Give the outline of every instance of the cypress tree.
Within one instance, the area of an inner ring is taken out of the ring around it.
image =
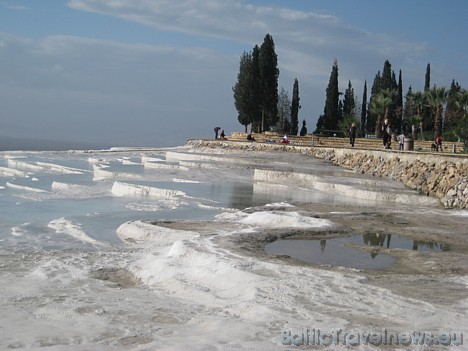
[[[381,85],[382,79],[380,71],[378,71],[374,78],[373,84],[371,88],[371,95],[369,103],[369,106],[372,106],[374,101],[380,93],[382,89],[381,90]],[[374,111],[374,110],[369,108],[368,111],[367,121],[366,125],[367,129],[368,132],[373,131],[375,130],[376,122],[378,117]]]
[[[423,110],[422,108],[423,120],[423,124],[426,131],[433,131],[434,129],[434,118],[432,118],[432,112],[427,103],[424,103]],[[428,95],[426,94],[430,89],[430,74],[431,72],[430,65],[428,62],[426,69],[425,77],[424,94],[425,98]]]
[[[245,126],[245,132],[247,132],[248,125],[251,124],[251,131],[259,132],[261,125],[261,90],[259,68],[259,47],[256,45],[251,53],[244,52],[241,56],[237,81],[233,88],[234,96],[234,103],[238,113],[238,122]]]
[[[397,89],[398,94],[397,99],[396,105],[397,125],[397,130],[402,130],[403,126],[403,91],[402,76],[402,72],[400,69],[399,74]]]
[[[375,96],[379,94],[382,89],[381,87],[382,85],[382,79],[380,71],[379,70],[374,78],[373,84],[371,88],[371,96]]]
[[[259,61],[260,49],[256,44],[252,51],[252,59],[251,74],[252,78],[251,85],[251,95],[252,123],[252,129],[256,132],[260,132],[262,119],[262,109],[261,105],[262,101],[261,84],[260,69],[259,65],[260,65]]]
[[[343,118],[354,117],[355,119],[355,107],[356,109],[354,90],[352,87],[351,81],[348,82],[348,87],[345,92],[343,102]]]
[[[244,52],[241,56],[240,60],[239,71],[237,81],[233,88],[234,96],[234,103],[236,108],[238,112],[238,119],[239,123],[245,126],[245,132],[247,132],[247,126],[252,123],[254,117],[252,113],[251,107],[252,83],[252,57],[250,53]]]
[[[402,114],[404,131],[408,134],[411,129],[411,125],[415,124],[414,117],[413,119],[415,108],[414,100],[413,96],[412,87],[410,86],[405,96],[405,101],[403,110]]]
[[[393,70],[392,73],[392,77],[391,86],[391,90],[398,90],[398,84],[396,78],[395,72]]]
[[[425,81],[424,90],[425,92],[429,90],[430,88],[430,63],[428,63],[426,68]]]
[[[328,86],[326,90],[326,100],[325,104],[323,117],[318,119],[317,128],[318,130],[323,129],[336,130],[338,129],[339,113],[339,101],[338,78],[338,65],[337,60],[335,60],[331,72]]]
[[[340,99],[338,103],[337,121],[337,127],[339,130],[339,122],[343,120],[344,119],[343,108],[343,103]]]
[[[391,64],[387,59],[384,64],[383,72],[382,73],[382,77],[380,85],[380,90],[387,89],[393,89],[394,87],[393,81],[394,79],[392,76]]]
[[[316,128],[315,132],[313,133],[318,133],[322,130],[324,129],[324,124],[325,126],[324,119],[324,115],[322,115],[324,114],[320,115],[317,121]]]
[[[367,81],[365,81],[363,92],[362,102],[361,111],[361,124],[360,122],[361,129],[361,133],[366,134],[367,134],[368,131],[367,126]]]
[[[264,39],[264,41],[260,48],[259,58],[260,78],[261,82],[262,100],[261,107],[262,105],[263,111],[262,132],[272,126],[276,125],[278,118],[278,112],[277,108],[278,100],[278,84],[279,72],[277,59],[277,55],[275,51],[275,45],[271,35],[267,34]]]
[[[302,127],[300,131],[300,136],[305,136],[307,133],[306,121],[304,120],[303,119]]]
[[[282,86],[281,88],[278,100],[278,119],[277,130],[283,133],[289,133],[291,126],[290,120],[291,116],[291,103],[289,99],[288,93]]]
[[[293,92],[291,106],[291,127],[290,134],[293,135],[297,135],[298,131],[298,116],[299,110],[301,107],[299,101],[300,103],[299,92],[299,85],[297,77],[294,82],[293,88]]]
[[[383,91],[394,92],[394,94],[398,95],[399,84],[397,82],[395,73],[392,70],[390,62],[387,59],[384,63],[384,65],[381,77],[380,76],[380,70],[375,79],[371,94],[370,105],[372,105],[374,99]],[[399,128],[401,125],[401,118],[398,117],[399,114],[398,109],[398,99],[393,99],[390,105],[386,107],[386,111],[387,117],[393,127]],[[369,111],[368,120],[368,124],[372,124],[372,129],[368,125],[368,130],[374,129],[378,130],[379,127],[374,125],[376,122],[377,118],[372,111]],[[377,111],[374,108],[373,111]]]

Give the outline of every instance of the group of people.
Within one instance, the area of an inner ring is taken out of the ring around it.
[[[384,149],[391,149],[392,137],[392,132],[390,122],[386,119],[385,119],[381,129],[382,133],[382,138]],[[404,147],[405,134],[402,132],[396,139],[398,142],[400,152],[401,151],[405,148]]]
[[[287,135],[284,135],[280,142],[281,143],[285,143],[289,144],[290,143],[289,139]],[[250,141],[256,141],[254,137],[250,134],[247,135],[247,140]],[[268,142],[276,142],[275,140],[269,139],[265,141]]]
[[[382,134],[382,138],[384,149],[391,149],[392,137],[391,125],[388,119],[385,119],[383,124],[381,128]],[[351,127],[349,129],[350,147],[354,147],[357,134],[357,128],[356,123],[352,123]],[[439,136],[432,145],[432,151],[442,151],[442,138]],[[214,128],[215,135],[215,139],[226,139],[224,130],[219,127]],[[405,133],[404,135],[403,131],[396,139],[398,141],[399,149],[401,152],[404,148]],[[287,135],[284,135],[280,142],[283,143],[290,143]],[[255,141],[254,137],[250,134],[248,134],[247,139],[249,141]],[[221,133],[219,134],[220,129]]]
[[[386,118],[382,126],[382,133],[383,145],[385,149],[391,149],[392,134],[390,124]],[[442,137],[438,136],[435,140],[431,147],[431,151],[442,151]],[[402,132],[396,139],[398,142],[400,151],[404,150],[404,143],[407,136]],[[414,136],[415,131],[413,126],[412,132]]]
[[[221,130],[221,128],[219,127],[215,127],[214,129],[215,135],[215,139],[221,139],[225,140],[226,139],[224,129],[223,129],[219,135],[218,137],[219,130]]]

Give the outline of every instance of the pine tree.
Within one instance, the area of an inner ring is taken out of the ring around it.
[[[298,118],[299,110],[301,107],[299,101],[300,103],[299,92],[299,85],[297,77],[294,82],[293,89],[292,101],[291,106],[291,127],[290,134],[293,135],[297,135],[298,131]]]
[[[362,102],[361,111],[361,124],[360,122],[361,129],[361,133],[366,134],[368,133],[367,124],[367,81],[365,81],[363,92]]]

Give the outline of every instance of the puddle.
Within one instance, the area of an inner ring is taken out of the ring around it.
[[[388,248],[396,248],[423,251],[437,251],[435,252],[450,250],[446,244],[413,240],[397,235],[388,235],[368,234],[366,235],[357,235],[324,240],[279,240],[267,245],[264,250],[269,254],[282,255],[286,255],[309,263],[320,264],[327,264],[347,267],[359,269],[382,269],[387,268],[393,265],[396,259],[388,255],[376,252],[371,253],[366,251],[346,246],[351,243],[355,244]]]
[[[355,235],[344,239],[348,239],[348,242],[352,243],[365,244],[369,246],[378,246],[386,248],[395,248],[412,250],[423,251],[433,251],[437,252],[450,250],[449,245],[441,243],[428,241],[414,240],[402,236],[396,235],[389,235],[369,234],[364,235]]]

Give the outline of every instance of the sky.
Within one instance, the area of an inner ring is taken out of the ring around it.
[[[397,76],[402,71],[404,94],[411,85],[413,91],[423,89],[427,63],[431,68],[431,85],[449,87],[453,79],[464,88],[468,88],[468,48],[465,41],[468,36],[468,0],[397,0],[389,1],[367,0],[176,0],[0,0],[0,138],[33,139],[110,146],[179,146],[191,138],[214,138],[213,127],[220,126],[228,135],[234,131],[243,131],[244,127],[238,123],[232,89],[237,79],[240,57],[244,51],[250,52],[256,44],[261,45],[266,34],[273,36],[280,71],[279,89],[284,88],[291,97],[294,78],[298,78],[301,109],[299,113],[300,124],[304,119],[311,133],[325,104],[325,94],[334,60],[338,61],[340,90],[344,91],[350,80],[360,103],[365,80],[368,85],[368,97],[376,72],[382,71],[385,60],[389,60]]]

